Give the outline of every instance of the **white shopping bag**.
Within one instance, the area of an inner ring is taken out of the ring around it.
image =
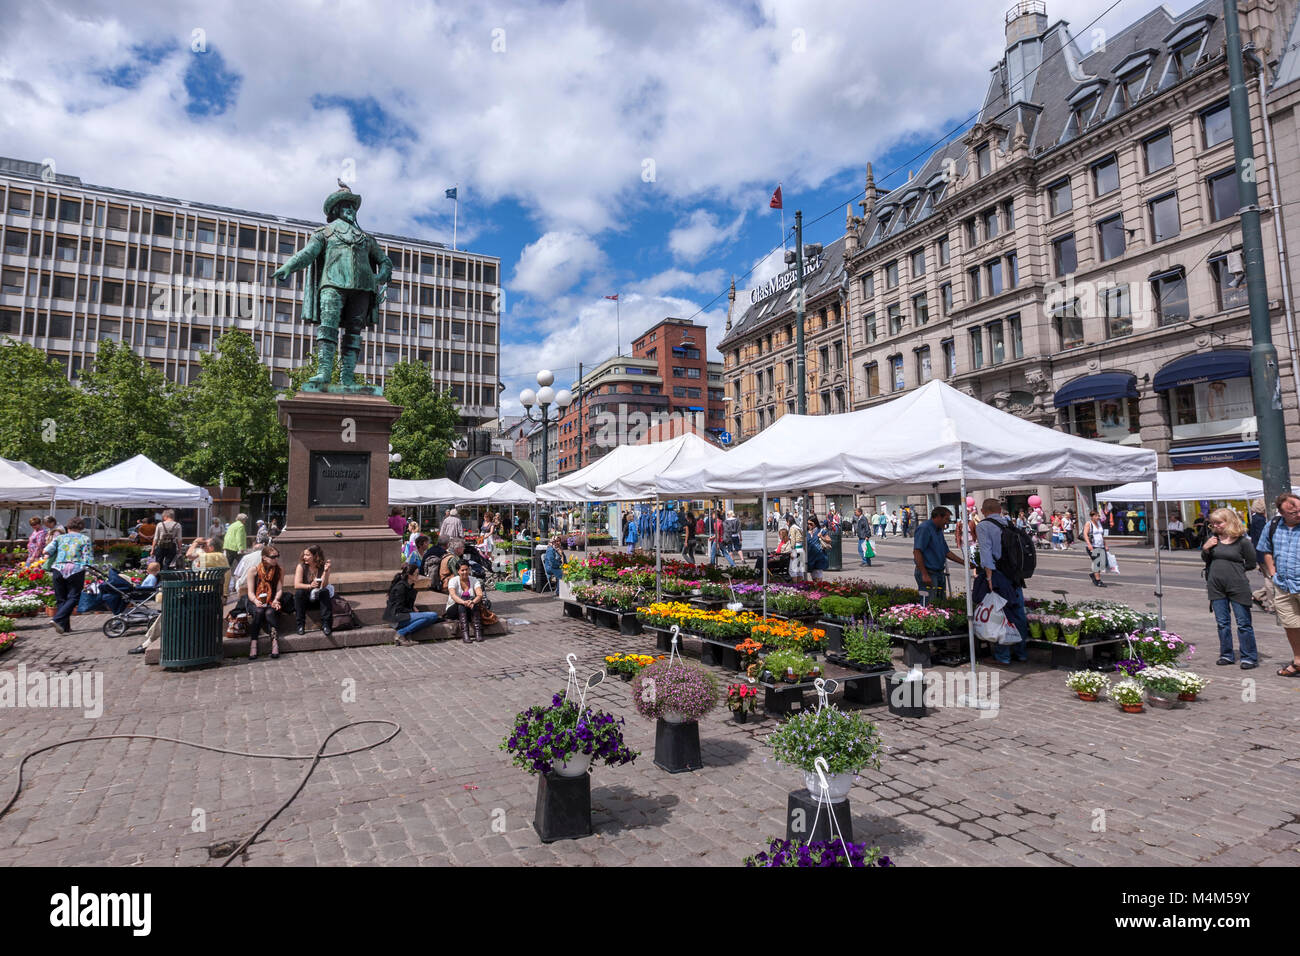
[[[991,591],[974,610],[974,629],[976,637],[994,644],[1013,644],[1022,641],[1019,632],[1009,620],[1004,611],[1006,599]]]
[[[1120,573],[1117,560],[1113,553],[1112,553],[1107,550],[1106,553],[1107,559],[1108,571],[1116,574]]]

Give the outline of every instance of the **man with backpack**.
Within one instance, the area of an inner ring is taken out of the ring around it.
[[[976,531],[980,561],[980,567],[970,595],[975,606],[981,604],[990,592],[996,593],[1007,601],[1003,611],[1022,639],[1016,644],[993,644],[993,658],[1000,664],[1010,664],[1013,651],[1016,661],[1027,661],[1028,624],[1023,593],[1025,579],[1032,575],[1036,564],[1036,556],[1027,532],[1018,528],[1003,515],[1000,500],[990,498],[983,501],[982,512],[985,517],[977,524]]]

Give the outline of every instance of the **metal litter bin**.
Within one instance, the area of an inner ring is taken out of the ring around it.
[[[537,545],[534,549],[532,565],[532,589],[536,592],[543,592],[547,579],[547,574],[544,566],[543,559],[548,545]]]
[[[833,571],[841,571],[843,567],[843,534],[839,531],[833,531],[829,533],[830,545],[826,552],[828,563],[826,570]]]
[[[223,608],[225,569],[210,569],[201,571],[165,571],[161,573],[162,601],[162,626],[159,665],[165,669],[177,669],[219,664],[223,661]]]

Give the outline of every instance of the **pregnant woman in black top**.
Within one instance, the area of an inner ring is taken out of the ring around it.
[[[1258,655],[1251,617],[1252,590],[1246,573],[1256,567],[1256,556],[1254,548],[1239,515],[1231,509],[1221,508],[1210,513],[1208,524],[1211,535],[1202,546],[1202,557],[1206,564],[1207,591],[1217,624],[1220,648],[1217,664],[1226,666],[1235,663],[1232,635],[1232,615],[1236,617],[1241,669],[1254,669],[1258,664]]]

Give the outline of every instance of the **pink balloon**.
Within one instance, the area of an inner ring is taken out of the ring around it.
[[[976,503],[975,499],[971,496],[966,497],[966,505],[968,509],[973,509]]]
[[[1042,503],[1041,497],[1037,495],[1031,495],[1028,499],[1028,505],[1032,508],[1040,507]]]

